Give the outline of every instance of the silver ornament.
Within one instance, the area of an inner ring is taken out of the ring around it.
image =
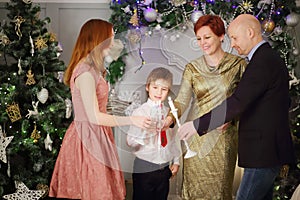
[[[299,54],[299,49],[297,48],[293,48],[293,51],[292,52],[294,56],[298,56]]]
[[[143,15],[144,13],[144,18],[145,18],[147,22],[152,22],[156,20],[157,16],[157,11],[155,9],[151,8],[148,8],[144,10]]]
[[[202,11],[196,10],[192,12],[191,17],[190,17],[193,24],[195,24],[202,15],[203,17],[203,15]]]
[[[37,97],[39,101],[43,104],[47,101],[49,93],[47,89],[46,88],[42,88],[40,92],[38,92]]]
[[[299,21],[299,16],[295,13],[290,13],[290,14],[286,16],[286,24],[291,27],[293,27],[297,25]]]

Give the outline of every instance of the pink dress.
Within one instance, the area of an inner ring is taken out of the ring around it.
[[[82,73],[88,71],[94,76],[96,87],[96,93],[100,111],[105,113],[108,99],[108,84],[104,78],[96,73],[96,71],[84,63],[80,63],[75,69],[71,77],[70,86],[72,95],[72,99],[75,116],[74,120],[69,127],[64,137],[62,144],[55,166],[50,185],[49,197],[89,200],[124,200],[126,192],[124,178],[122,173],[116,148],[111,128],[90,123],[84,108],[80,92],[74,83],[75,79]]]

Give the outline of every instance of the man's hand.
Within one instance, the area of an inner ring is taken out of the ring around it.
[[[197,134],[197,132],[193,124],[193,121],[188,121],[190,122],[187,122],[180,126],[177,133],[179,137],[180,140],[186,140],[190,138],[192,136],[196,134]]]

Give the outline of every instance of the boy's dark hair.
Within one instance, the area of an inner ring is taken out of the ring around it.
[[[150,86],[148,85],[152,82],[154,82],[159,79],[162,79],[168,82],[169,86],[169,90],[170,89],[173,83],[173,74],[167,69],[162,67],[158,67],[158,68],[153,69],[148,76],[146,83],[146,86]]]

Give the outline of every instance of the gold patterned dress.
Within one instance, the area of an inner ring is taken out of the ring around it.
[[[232,187],[237,154],[237,121],[232,121],[225,131],[218,130],[214,130],[200,137],[196,135],[189,140],[189,145],[192,150],[197,152],[197,156],[187,159],[183,159],[183,174],[182,197],[187,200],[193,200],[232,199]],[[207,65],[203,56],[187,64],[183,73],[181,85],[178,95],[174,102],[180,117],[188,107],[192,98],[191,108],[187,118],[187,122],[201,116],[220,104],[226,97],[230,96],[236,87],[245,69],[246,63],[242,58],[226,52],[219,64],[214,70]]]

